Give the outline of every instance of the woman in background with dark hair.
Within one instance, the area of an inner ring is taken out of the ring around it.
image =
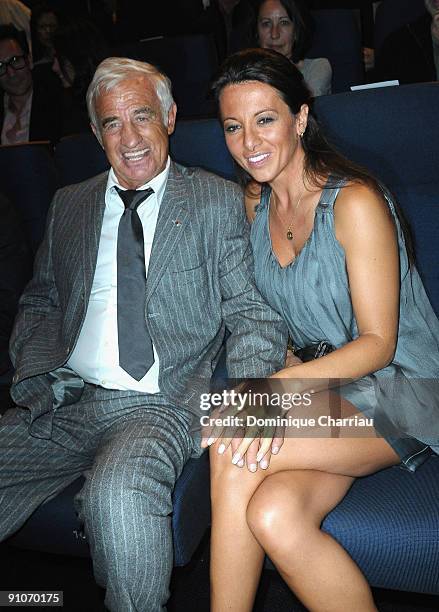
[[[369,584],[347,552],[330,536],[319,529],[324,517],[344,498],[355,478],[398,464],[412,472],[430,457],[439,435],[428,426],[437,424],[438,396],[419,393],[419,378],[439,379],[439,324],[406,247],[407,240],[394,203],[372,176],[334,151],[324,138],[310,108],[310,96],[299,71],[282,54],[256,48],[232,55],[224,64],[214,85],[228,149],[247,177],[262,185],[260,204],[255,211],[253,200],[247,202],[255,264],[255,282],[268,303],[284,317],[295,345],[304,349],[324,340],[335,349],[322,357],[305,362],[299,360],[271,376],[298,394],[312,393],[312,404],[295,406],[291,415],[304,421],[296,437],[286,436],[281,449],[273,447],[272,434],[246,430],[246,436],[230,444],[230,438],[214,436],[203,443],[211,446],[212,501],[211,564],[213,612],[244,612],[252,609],[265,554],[273,561],[283,578],[310,611],[376,611]],[[319,419],[323,415],[347,419],[334,437]],[[328,381],[335,379],[353,381],[335,391],[328,392]],[[386,392],[389,383],[395,393],[393,404]],[[336,405],[331,404],[330,397],[337,397]]]
[[[73,134],[90,130],[89,119],[86,106],[86,93],[95,71],[100,62],[107,57],[109,53],[107,44],[103,36],[93,23],[84,17],[73,17],[59,28],[54,37],[54,46],[56,53],[56,60],[53,68],[63,84],[65,101],[63,135]]]
[[[311,45],[314,30],[311,17],[306,9],[296,0],[258,0],[256,10],[256,26],[257,40],[260,47],[274,50],[280,53],[292,61],[304,76],[305,81],[311,92],[312,97],[331,93],[332,68],[327,58],[306,58],[305,56]]]
[[[45,63],[52,63],[55,58],[55,52],[53,40],[56,31],[59,25],[59,17],[53,6],[45,2],[37,4],[32,10],[30,23],[32,42],[32,56],[34,65]]]

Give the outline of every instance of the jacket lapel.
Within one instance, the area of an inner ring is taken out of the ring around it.
[[[83,206],[83,219],[82,230],[83,242],[82,257],[83,267],[85,296],[88,296],[91,290],[96,264],[100,237],[105,207],[105,193],[108,175],[108,171],[98,177],[94,188],[85,195]]]
[[[148,301],[155,289],[168,264],[176,246],[189,220],[189,212],[187,204],[188,196],[184,179],[172,161],[171,163],[167,184],[160,207],[151,253],[146,284],[146,301]]]

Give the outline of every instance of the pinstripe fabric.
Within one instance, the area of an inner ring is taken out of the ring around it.
[[[51,440],[28,435],[30,412],[20,408],[9,410],[0,421],[0,451],[2,459],[0,466],[0,540],[12,534],[44,500],[60,491],[84,472],[86,476],[86,483],[76,503],[79,514],[84,522],[92,554],[96,579],[106,590],[106,605],[110,610],[155,612],[163,609],[169,595],[168,587],[173,561],[173,553],[171,529],[172,493],[175,483],[193,450],[193,442],[189,433],[192,416],[187,410],[173,406],[161,395],[150,395],[133,392],[106,390],[86,384],[82,400],[76,404],[59,408],[53,416]]]
[[[228,370],[231,377],[261,377],[282,366],[286,342],[286,328],[278,315],[263,302],[252,281],[252,261],[241,193],[235,185],[199,169],[185,169],[172,163],[157,222],[147,279],[145,318],[160,359],[160,396],[99,389],[87,384],[80,402],[52,411],[53,395],[48,374],[65,364],[77,340],[86,311],[94,273],[103,216],[106,174],[58,191],[52,203],[45,238],[37,256],[34,275],[22,298],[11,342],[11,353],[16,372],[11,393],[16,404],[31,409],[10,411],[0,422],[0,449],[8,461],[0,463],[0,490],[11,513],[0,518],[0,539],[16,530],[41,502],[64,487],[86,469],[89,475],[78,508],[86,524],[97,580],[107,588],[107,604],[110,610],[155,612],[165,604],[172,561],[172,545],[170,535],[171,490],[187,458],[198,450],[189,434],[199,402],[194,381],[209,379],[227,326],[232,333],[228,342]]]

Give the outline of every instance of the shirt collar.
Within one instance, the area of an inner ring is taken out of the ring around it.
[[[139,187],[138,190],[144,190],[151,187],[156,195],[158,203],[160,204],[165,190],[170,168],[170,157],[168,156],[166,165],[163,171],[162,171],[147,183]],[[106,194],[110,192],[110,194],[114,187],[118,187],[122,189],[127,189],[121,186],[114,172],[113,168],[110,169],[107,181]]]

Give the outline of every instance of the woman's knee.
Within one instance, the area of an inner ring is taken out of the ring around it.
[[[318,519],[314,520],[311,506],[309,502],[310,493],[303,490],[302,484],[296,481],[292,472],[287,478],[284,472],[267,477],[258,488],[249,502],[247,510],[247,522],[252,532],[263,546],[268,546],[272,543],[278,545],[283,536],[298,537],[311,526],[319,523]]]
[[[291,470],[277,473],[267,477],[258,488],[248,504],[247,513],[247,522],[254,535],[265,548],[271,545],[278,547],[284,540],[290,546],[293,539],[298,546],[314,530],[319,529],[323,519],[337,504],[344,497],[352,482],[351,478],[310,470]]]

